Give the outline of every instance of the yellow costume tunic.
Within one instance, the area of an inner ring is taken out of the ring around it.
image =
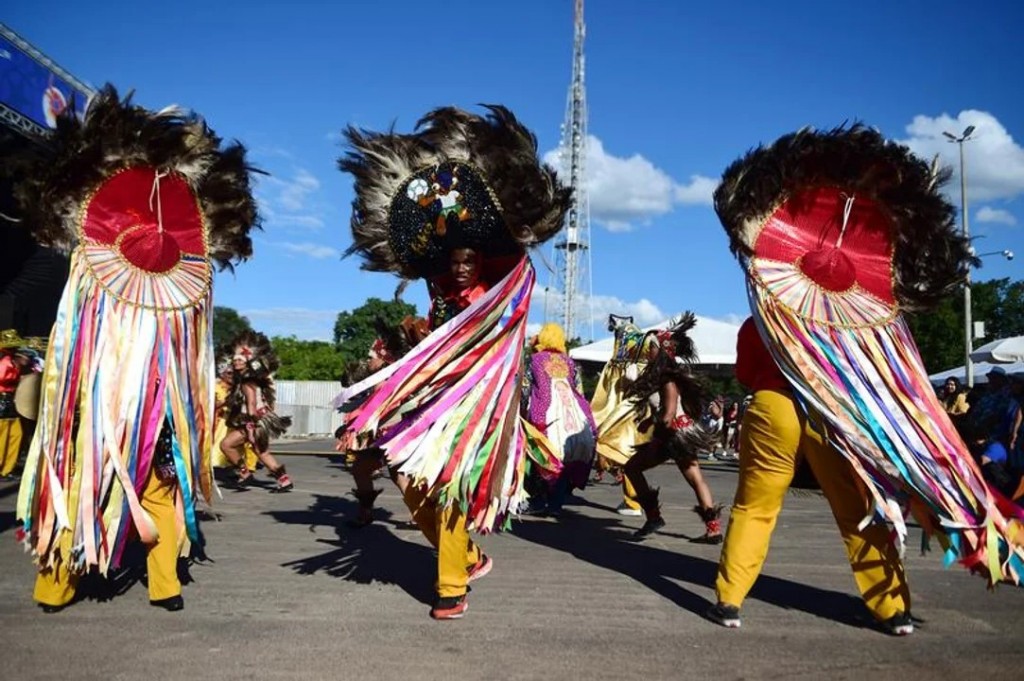
[[[612,358],[602,370],[591,404],[592,413],[598,429],[597,454],[603,467],[624,465],[634,453],[635,447],[650,441],[653,431],[650,427],[644,430],[639,427],[634,410],[634,404],[624,398],[626,388],[644,369],[647,348],[644,344],[644,332],[631,323],[620,323],[615,332]],[[635,492],[627,479],[623,477],[624,503],[631,509],[639,510],[640,506],[635,499]]]
[[[213,447],[211,455],[213,466],[221,468],[231,466],[230,462],[221,449],[221,443],[229,431],[221,410],[217,410],[213,440]],[[215,399],[217,404],[221,405],[226,401],[230,391],[230,386],[224,381],[219,379],[215,387]],[[258,458],[250,443],[246,441],[244,445],[246,469],[255,470],[258,462]]]

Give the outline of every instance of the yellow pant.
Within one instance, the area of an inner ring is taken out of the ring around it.
[[[181,587],[177,574],[177,561],[179,553],[178,533],[174,506],[175,486],[164,484],[152,473],[141,498],[141,505],[152,518],[158,530],[158,542],[148,547],[147,564],[149,597],[151,601],[161,600],[180,595]],[[74,597],[79,575],[70,573],[62,561],[53,569],[48,568],[37,575],[34,591],[34,599],[41,604],[59,606],[67,605]]]
[[[403,498],[421,532],[438,551],[438,576],[435,589],[440,597],[452,597],[464,595],[467,591],[468,569],[480,560],[482,552],[471,539],[462,513],[457,507],[448,507],[439,511],[436,503],[427,497],[423,488],[410,484],[406,489]]]
[[[18,459],[22,441],[22,426],[19,417],[0,419],[0,476],[9,476],[14,469]]]
[[[641,510],[641,506],[637,500],[637,494],[635,488],[629,480],[627,476],[624,475],[622,484],[623,492],[623,502],[626,507],[635,510]]]
[[[800,456],[805,456],[829,503],[844,541],[857,586],[868,608],[877,619],[886,620],[899,612],[909,612],[910,596],[901,560],[885,526],[873,523],[862,531],[856,528],[871,509],[868,496],[845,459],[829,448],[807,422],[788,393],[763,390],[756,393],[744,416],[741,432],[739,481],[718,571],[716,589],[719,602],[739,607],[759,575],[767,555],[770,538]]]

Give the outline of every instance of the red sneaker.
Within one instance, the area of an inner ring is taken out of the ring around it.
[[[493,567],[493,561],[487,554],[482,554],[480,560],[468,569],[468,578],[467,583],[470,583],[486,576],[490,572]]]
[[[436,620],[444,620],[459,619],[463,617],[468,608],[468,604],[464,593],[463,595],[454,597],[439,597],[436,603],[432,608],[429,615]]]
[[[283,474],[277,478],[277,486],[269,491],[272,493],[282,493],[291,491],[293,488],[293,483],[287,474]]]

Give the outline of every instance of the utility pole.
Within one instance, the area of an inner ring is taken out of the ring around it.
[[[970,267],[968,269],[964,286],[964,326],[965,350],[964,354],[965,368],[965,382],[968,388],[974,387],[974,374],[971,356],[973,349],[973,334]],[[968,206],[966,190],[966,177],[964,151],[963,144],[970,138],[976,127],[972,125],[967,127],[959,137],[949,132],[942,133],[952,143],[958,144],[959,150],[961,190],[961,208],[962,228],[965,239],[969,239],[969,227]]]

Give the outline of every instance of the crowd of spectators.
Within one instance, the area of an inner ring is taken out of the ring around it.
[[[1017,374],[1011,375],[1000,367],[995,367],[986,375],[987,383],[968,390],[955,378],[949,378],[939,389],[939,397],[989,483],[1005,495],[1019,501],[1024,499],[1024,402],[1024,375]]]

